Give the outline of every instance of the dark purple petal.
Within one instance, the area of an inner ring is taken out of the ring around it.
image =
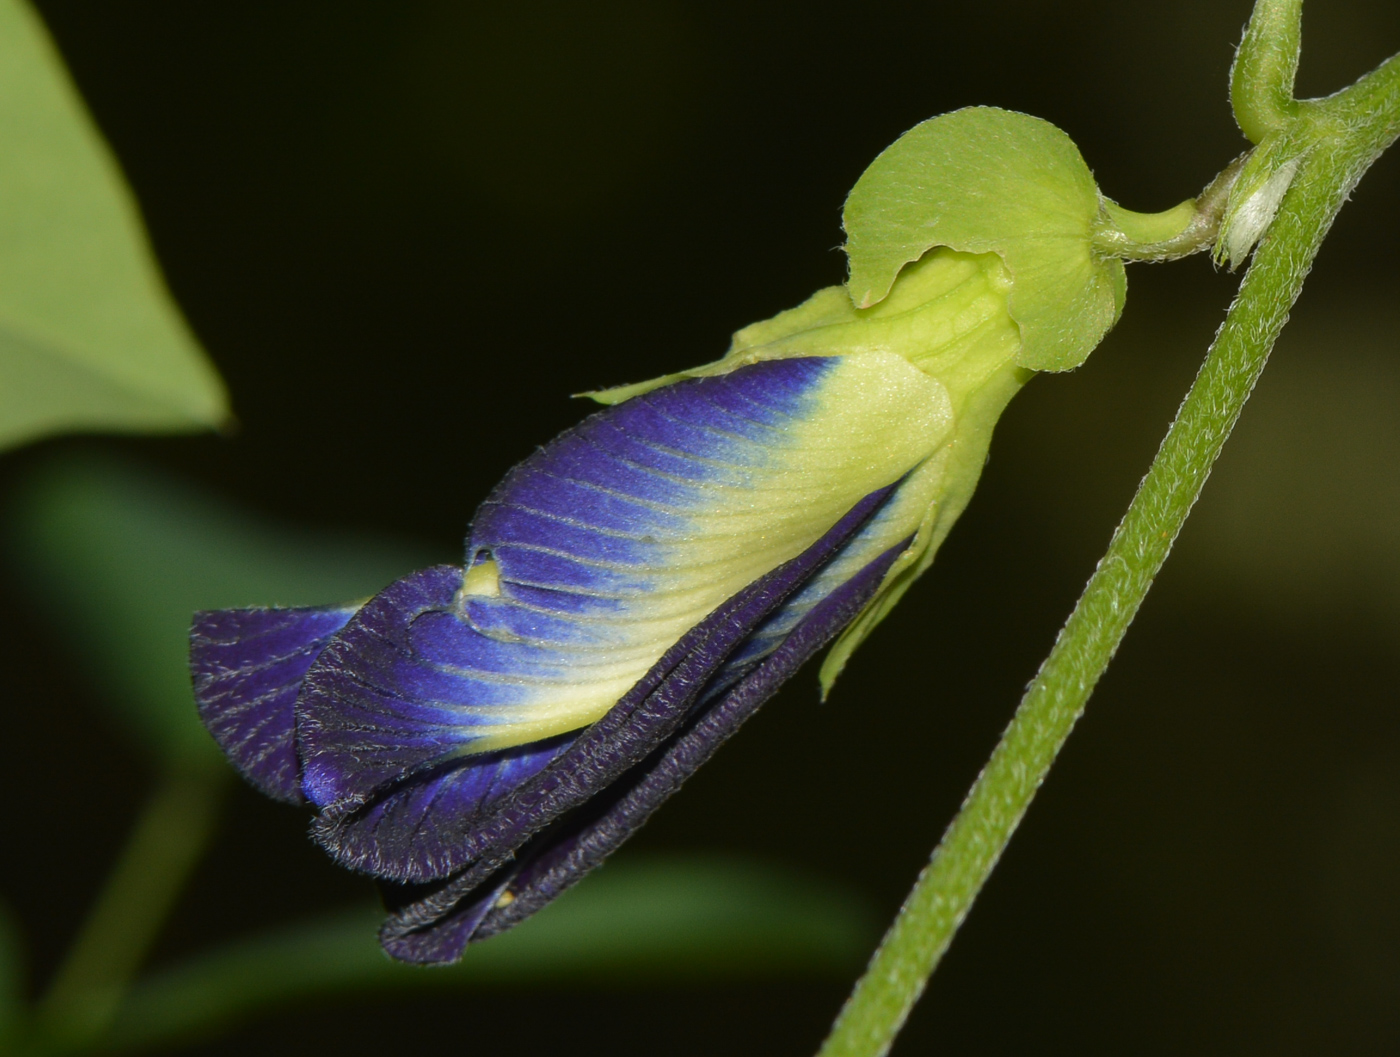
[[[908,545],[908,539],[882,555],[815,606],[771,655],[692,719],[657,752],[556,829],[545,832],[525,849],[517,862],[482,884],[477,871],[470,871],[418,897],[393,913],[380,934],[386,951],[399,960],[436,965],[458,959],[467,944],[507,930],[551,901],[609,856],[803,664],[853,619],[874,595],[892,563]]]
[[[461,754],[472,732],[451,706],[471,699],[471,690],[482,688],[481,698],[490,701],[489,689],[469,678],[456,681],[422,658],[413,641],[422,617],[457,620],[450,610],[463,576],[461,567],[444,565],[422,570],[395,582],[364,605],[327,647],[307,675],[295,712],[306,796],[320,807],[343,804],[358,806],[390,784],[442,764]]]
[[[485,918],[491,913],[516,875],[518,867],[508,867],[484,884],[476,885],[471,902],[452,906],[450,914],[423,921],[414,927],[419,915],[433,913],[434,905],[431,900],[411,904],[387,921],[380,931],[380,942],[386,953],[397,960],[416,965],[444,965],[457,961]]]
[[[451,874],[457,862],[457,850],[452,842],[456,828],[484,820],[499,799],[535,775],[567,750],[577,735],[566,735],[526,746],[471,757],[468,762],[454,761],[433,772],[414,777],[395,787],[392,793],[353,813],[353,822],[336,825],[336,858],[374,876],[436,878]],[[453,830],[447,830],[438,823],[444,817],[454,820]]]
[[[393,785],[414,773],[441,767],[445,776],[459,737],[436,705],[426,705],[418,677],[427,660],[408,640],[414,622],[452,597],[462,573],[444,566],[403,580],[367,604],[327,651],[308,678],[298,710],[306,790],[322,808],[312,833],[340,863],[390,880],[429,881],[468,866],[477,880],[492,872],[531,836],[600,790],[656,749],[683,721],[709,680],[744,639],[841,549],[895,489],[893,485],[867,496],[810,548],[745,588],[684,635],[600,721],[578,734],[563,754],[496,801],[488,815],[465,796],[435,798]],[[415,819],[412,826],[382,825],[401,816]],[[348,789],[364,790],[359,797],[344,796]]]
[[[190,657],[196,703],[202,722],[240,773],[266,796],[292,803],[304,803],[294,737],[294,706],[305,675],[330,638],[352,618],[355,606],[312,608],[255,608],[200,612],[195,615],[190,638]]]

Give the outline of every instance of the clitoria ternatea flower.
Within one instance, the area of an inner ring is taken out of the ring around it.
[[[980,107],[930,120],[910,131],[877,159],[851,193],[845,212],[851,281],[737,333],[728,356],[704,368],[592,395],[607,406],[517,465],[476,510],[463,564],[408,575],[362,605],[314,609],[257,608],[197,614],[190,655],[200,716],[234,765],[265,794],[315,808],[314,837],[338,862],[384,881],[391,912],[380,939],[395,958],[422,963],[453,961],[468,943],[508,929],[566,889],[619,845],[803,662],[839,634],[821,674],[826,690],[857,645],[928,563],[975,488],[997,416],[1035,370],[1077,366],[1117,318],[1124,294],[1123,265],[1092,248],[1107,207],[1077,150],[1060,130],[1028,116]]]

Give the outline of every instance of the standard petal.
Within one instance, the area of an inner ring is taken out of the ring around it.
[[[203,723],[240,773],[266,796],[292,803],[304,803],[294,739],[294,706],[306,672],[332,636],[351,619],[356,606],[313,608],[254,608],[196,613],[190,635],[190,657],[196,703]]]
[[[589,418],[513,470],[478,510],[468,544],[468,562],[490,564],[494,593],[463,593],[463,615],[489,637],[557,651],[558,659],[534,672],[542,680],[561,672],[568,685],[542,688],[528,719],[499,724],[478,747],[499,747],[579,728],[598,719],[679,637],[746,585],[808,548],[861,497],[899,480],[938,449],[952,430],[952,410],[943,387],[891,353],[867,353],[845,357],[801,358],[762,363],[657,390]],[[889,536],[887,546],[913,529]]]

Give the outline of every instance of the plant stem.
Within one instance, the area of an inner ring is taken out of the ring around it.
[[[1231,70],[1231,100],[1236,119],[1242,131],[1251,142],[1258,144],[1271,133],[1285,127],[1297,113],[1298,105],[1292,96],[1299,58],[1302,0],[1257,0]]]
[[[1346,90],[1327,99],[1299,104],[1295,133],[1307,149],[1297,174],[1190,391],[1105,554],[998,745],[847,1002],[821,1052],[822,1057],[872,1057],[886,1053],[1012,835],[1122,639],[1199,494],[1264,365],[1334,217],[1365,169],[1400,133],[1400,55]]]
[[[38,1044],[43,1051],[68,1051],[84,1048],[99,1038],[112,1020],[127,985],[144,958],[207,843],[213,829],[219,793],[225,784],[222,771],[175,771],[165,777],[140,816],[119,859],[38,1010]]]
[[[1213,245],[1231,190],[1250,155],[1245,153],[1227,166],[1195,200],[1189,200],[1170,210],[1155,214],[1143,214],[1128,210],[1109,200],[1104,200],[1100,227],[1094,234],[1094,249],[1102,255],[1126,260],[1160,262],[1178,259],[1209,249]]]

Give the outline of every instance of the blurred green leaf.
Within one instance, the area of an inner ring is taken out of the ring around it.
[[[229,414],[224,386],[181,316],[162,281],[133,198],[114,159],[91,120],[39,18],[23,0],[0,0],[0,448],[67,429],[169,430],[219,425]]]
[[[843,975],[858,967],[876,939],[877,924],[860,900],[820,882],[745,861],[708,857],[655,859],[631,858],[612,863],[514,930],[469,949],[462,962],[448,968],[417,968],[391,962],[375,942],[383,911],[356,911],[239,943],[169,969],[135,985],[105,1045],[130,1050],[209,1031],[275,1006],[312,996],[354,989],[552,982],[607,985],[784,976]]]
[[[71,456],[44,463],[11,499],[6,556],[41,610],[47,613],[78,657],[144,739],[176,762],[222,761],[196,717],[187,664],[188,630],[194,610],[261,604],[305,605],[338,603],[367,597],[394,579],[433,560],[431,555],[410,548],[356,537],[294,529],[263,520],[199,488],[109,457]]]
[[[0,902],[0,1052],[5,1052],[7,1043],[18,1033],[24,1010],[24,998],[23,994],[25,977],[24,952],[18,929],[8,907]]]

